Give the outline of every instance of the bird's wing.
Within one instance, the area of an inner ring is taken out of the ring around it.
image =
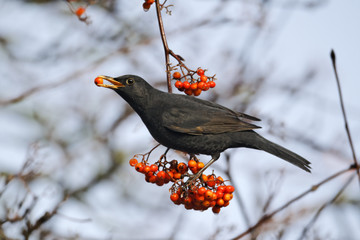
[[[163,112],[162,117],[162,122],[163,126],[173,131],[192,135],[215,134],[243,131],[259,128],[258,126],[248,123],[240,119],[240,117],[248,118],[253,117],[246,115],[242,115],[234,112],[220,105],[205,101],[204,104],[200,100],[199,104],[184,105],[180,107],[172,107]]]

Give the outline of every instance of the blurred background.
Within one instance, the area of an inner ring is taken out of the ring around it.
[[[166,91],[164,55],[154,5],[147,13],[142,10],[142,1],[109,0],[99,1],[71,1],[73,9],[90,4],[85,13],[86,21],[80,21],[65,1],[50,1],[0,0],[0,13],[0,239],[229,239],[237,236],[256,223],[266,213],[271,212],[335,173],[347,168],[354,162],[345,130],[330,55],[331,48],[335,50],[347,114],[355,149],[360,145],[359,77],[360,73],[360,2],[353,0],[340,1],[328,0],[212,0],[169,0],[171,15],[162,14],[170,49],[184,58],[187,66],[193,69],[206,68],[209,75],[217,74],[216,88],[200,95],[201,97],[262,119],[258,133],[296,152],[312,162],[312,174],[307,173],[267,153],[248,149],[228,149],[206,173],[213,171],[225,179],[231,179],[237,193],[231,204],[216,215],[209,210],[204,212],[189,210],[173,204],[169,198],[170,184],[161,187],[145,182],[144,177],[129,166],[128,161],[135,154],[148,152],[156,144],[140,119],[118,95],[110,90],[96,87],[93,81],[100,74],[115,76],[130,74],[140,75],[156,87]],[[349,171],[338,176],[284,209],[243,239],[356,239],[360,234],[360,210],[359,181],[355,176],[347,186],[355,171]],[[150,161],[156,161],[166,149],[160,146],[151,156]],[[183,155],[170,151],[167,158],[187,161]],[[204,162],[210,161],[210,156],[198,156]]]

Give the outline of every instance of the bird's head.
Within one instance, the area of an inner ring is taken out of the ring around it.
[[[103,87],[112,89],[116,92],[123,98],[131,105],[134,103],[140,104],[145,103],[148,97],[151,93],[150,92],[155,89],[142,78],[138,76],[134,75],[124,75],[116,78],[100,75],[95,80],[95,84],[100,87]],[[104,80],[110,83],[111,84],[104,83]]]

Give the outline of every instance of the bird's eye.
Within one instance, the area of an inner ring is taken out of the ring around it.
[[[129,85],[131,85],[136,81],[132,78],[130,78],[126,80],[126,84]]]

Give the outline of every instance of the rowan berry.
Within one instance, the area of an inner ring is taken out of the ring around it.
[[[203,89],[205,85],[205,83],[200,81],[199,83],[198,81],[198,89]]]
[[[185,90],[190,88],[190,84],[191,85],[188,81],[184,81],[183,84],[183,86],[182,86]]]
[[[233,198],[233,194],[229,193],[225,193],[223,197],[224,201],[229,201]]]
[[[144,168],[144,164],[141,162],[140,162],[136,164],[135,167],[136,171],[141,172],[143,172]]]
[[[204,70],[200,68],[197,70],[197,74],[200,76],[204,75]]]
[[[96,77],[94,81],[96,85],[103,84],[103,78],[99,77],[97,77],[97,79]]]
[[[76,10],[75,14],[79,17],[85,13],[86,9],[87,8],[81,7],[80,7]]]
[[[157,174],[157,178],[160,179],[164,180],[166,175],[167,174],[163,171],[159,171]]]
[[[225,202],[222,198],[218,199],[217,198],[216,204],[219,206],[223,206]]]
[[[186,171],[187,173],[188,168],[186,164],[184,163],[179,163],[177,167],[178,172],[181,172],[179,173],[184,174]]]
[[[178,80],[178,81],[175,82],[175,87],[178,88],[178,89],[183,87],[183,83],[182,82]]]
[[[192,90],[196,90],[198,87],[196,81],[194,84],[193,82],[190,86],[190,87]]]
[[[176,79],[180,79],[181,77],[181,73],[179,72],[174,72],[173,74],[173,78]]]
[[[143,6],[144,11],[148,11],[150,9],[151,5],[151,3],[145,2],[144,1]]]
[[[138,163],[137,159],[133,158],[129,160],[130,167],[131,166],[133,167]]]
[[[197,192],[198,192],[199,195],[204,195],[206,191],[207,191],[205,187],[200,187]]]
[[[197,164],[197,168],[200,169],[202,169],[204,167],[204,163],[202,162],[198,162]]]
[[[147,3],[152,4],[156,1],[154,0],[146,0]]]
[[[199,88],[193,91],[194,96],[199,96],[201,94],[202,90],[203,89],[199,89]]]
[[[209,83],[210,88],[214,88],[216,85],[217,84],[213,81],[212,81],[207,82]]]
[[[207,190],[204,195],[205,199],[210,200],[212,200],[213,196],[213,192],[211,190]]]
[[[220,212],[221,208],[217,206],[214,206],[212,209],[213,213],[218,214]]]
[[[175,193],[171,194],[170,199],[174,202],[175,202],[179,200],[179,195],[180,194]]]
[[[233,193],[235,189],[233,186],[229,185],[227,186],[226,187],[225,192],[228,193]]]
[[[189,96],[193,94],[193,90],[190,88],[189,88],[184,91],[185,93],[185,94],[189,95]]]
[[[158,170],[158,166],[154,164],[150,165],[150,171],[152,172],[156,172]]]
[[[205,82],[208,80],[208,77],[204,75],[201,75],[200,77],[200,81]]]
[[[149,165],[145,165],[147,166],[144,166],[143,173],[145,173],[145,174],[150,172],[151,170],[151,169]]]
[[[197,162],[195,160],[191,159],[190,161],[189,159],[188,166],[189,167],[197,167]]]

